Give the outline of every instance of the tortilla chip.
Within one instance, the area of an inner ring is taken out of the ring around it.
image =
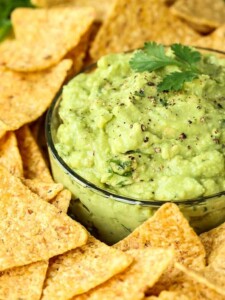
[[[7,132],[0,140],[0,164],[1,164],[6,168],[7,168],[10,173],[16,176],[21,177],[23,176],[23,168],[22,161],[18,147],[16,137],[14,133],[15,132]]]
[[[41,181],[37,179],[21,179],[24,185],[25,185],[34,193],[35,193],[41,198],[46,201],[49,201],[55,198],[59,193],[59,192],[63,190],[63,185],[59,183],[46,183]]]
[[[201,234],[200,237],[201,241],[203,244],[205,248],[206,252],[206,256],[207,264],[209,264],[214,263],[218,254],[218,250],[221,246],[221,245],[225,244],[225,223],[224,223],[219,226],[207,232]]]
[[[198,46],[209,48],[217,50],[225,51],[225,42],[224,44],[225,36],[225,25],[223,25],[217,28],[217,29],[210,34],[206,36],[202,37],[195,42],[195,45]]]
[[[28,300],[32,299],[33,300],[39,300],[42,293],[43,285],[47,270],[48,266],[48,261],[42,261],[40,262],[32,263],[32,264],[25,266],[14,268],[1,272],[0,277],[0,299],[9,300],[15,299]]]
[[[65,189],[61,191],[55,198],[50,201],[50,203],[57,207],[59,210],[65,213],[67,213],[69,206],[71,198],[71,192],[69,190]]]
[[[73,8],[61,8],[45,9],[19,8],[13,11],[12,16],[13,27],[16,36],[16,40],[7,43],[6,46],[0,48],[1,58],[1,63],[13,70],[25,72],[41,71],[42,70],[51,67],[56,64],[71,50],[78,45],[82,36],[88,31],[94,20],[94,11],[90,8],[79,9]]]
[[[189,23],[193,28],[197,30],[201,33],[207,33],[220,26],[225,22],[225,4],[224,0],[213,0],[215,1],[207,0],[179,0],[171,7],[171,11],[177,16],[183,19]]]
[[[30,131],[29,127],[25,125],[18,130],[16,131],[16,135],[21,156],[22,157],[24,173],[24,177],[27,179],[37,179],[43,182],[49,183],[53,183],[53,179],[52,178],[49,170],[41,152],[35,140]]]
[[[0,274],[0,299],[19,299],[28,300],[39,300],[41,296],[43,288],[44,281],[46,277],[46,273],[49,265],[48,261],[40,261],[25,266],[17,267],[10,269],[5,271]],[[68,206],[71,194],[68,190],[64,190],[59,193],[56,199],[59,197],[58,201],[53,200],[53,204],[60,210],[66,213],[68,208],[66,205],[66,202]]]
[[[64,5],[69,5],[75,7],[92,7],[95,9],[96,13],[96,18],[98,21],[102,21],[107,17],[109,10],[110,12],[111,7],[114,2],[114,0],[95,0],[93,3],[93,0],[32,0],[31,2],[35,5],[39,7],[50,7],[63,4]]]
[[[197,272],[193,271],[178,263],[175,263],[175,268],[176,268],[185,274],[185,276],[193,280],[194,282],[204,286],[208,289],[215,292],[216,293],[221,296],[225,296],[225,289],[222,288],[211,282],[200,273],[202,272]],[[210,298],[213,299],[215,298]],[[195,299],[194,297],[193,299]],[[173,290],[173,287],[172,288]]]
[[[61,212],[52,205],[42,200],[22,184],[20,180],[9,173],[5,168],[0,166],[0,225],[1,237],[0,258],[1,262],[0,267],[0,271],[18,266],[20,266],[34,262],[47,259],[53,256],[58,255],[85,244],[88,236],[86,231],[83,227]]]
[[[72,298],[74,300],[96,299],[119,300],[136,300],[143,299],[145,291],[150,287],[153,286],[163,272],[168,266],[174,258],[174,252],[170,249],[166,250],[158,248],[146,248],[144,249],[137,249],[128,251],[128,253],[134,258],[134,262],[124,272],[117,275],[112,278],[98,287],[94,288],[89,292],[85,294]]]
[[[79,45],[70,51],[66,56],[66,58],[71,59],[73,62],[73,66],[69,75],[68,76],[69,78],[74,77],[74,75],[81,71],[82,67],[83,69],[84,62],[89,44],[89,40],[91,32],[90,29],[81,39]]]
[[[190,300],[190,298],[189,298],[185,295],[183,295],[177,292],[169,291],[162,291],[158,297],[157,296],[153,296],[145,297],[144,300]]]
[[[176,260],[194,269],[202,269],[205,265],[205,250],[198,236],[190,226],[186,219],[175,204],[171,203],[166,203],[159,208],[154,215],[154,216],[149,219],[132,232],[129,236],[114,245],[115,248],[125,251],[132,249],[136,249],[150,247],[174,248],[176,256]]]
[[[188,44],[193,43],[199,36],[197,33],[179,19],[172,14],[169,9],[162,0],[151,0],[147,1],[143,0],[133,0],[129,1],[123,0],[117,0],[110,14],[99,31],[93,43],[90,51],[91,57],[95,60],[108,53],[115,52],[121,52],[141,47],[143,47],[145,42],[153,40],[159,43],[162,43],[166,45],[173,43],[181,43]]]
[[[135,249],[152,247],[173,248],[175,251],[175,256],[177,261],[193,269],[202,269],[205,265],[205,250],[198,236],[190,226],[188,222],[175,204],[167,203],[160,207],[157,212],[148,220],[136,229],[127,237],[113,246],[124,251],[131,249]],[[158,294],[164,289],[169,287],[177,275],[176,269],[171,265],[153,288],[150,292],[150,294]]]
[[[74,296],[88,291],[106,281],[115,275],[125,270],[132,262],[132,258],[123,252],[110,247],[90,236],[88,240],[87,244],[78,249],[72,250],[58,257],[51,259],[44,287],[42,299],[56,299],[70,299]]]
[[[0,115],[1,121],[7,125],[7,130],[15,130],[27,123],[35,120],[43,114],[49,106],[67,75],[67,73],[71,66],[71,60],[64,60],[53,68],[39,73],[25,74],[17,73],[10,71],[3,67],[0,67]]]

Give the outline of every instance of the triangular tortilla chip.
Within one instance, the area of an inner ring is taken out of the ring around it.
[[[99,299],[116,300],[139,300],[143,299],[145,291],[150,287],[153,286],[163,272],[168,266],[174,258],[174,254],[172,250],[168,250],[153,248],[148,248],[142,249],[131,250],[127,253],[133,256],[134,262],[123,272],[115,276],[109,280],[98,287],[85,294],[72,298],[72,300]]]
[[[35,5],[39,7],[52,7],[58,5],[66,5],[76,7],[92,7],[95,9],[96,13],[96,20],[98,21],[102,21],[106,18],[109,11],[110,11],[111,7],[114,2],[114,0],[94,0],[96,1],[90,0],[41,0],[32,0],[31,2]]]
[[[8,169],[10,173],[16,176],[21,177],[23,176],[23,168],[22,161],[18,147],[17,140],[14,132],[7,132],[0,140],[0,164],[1,164]]]
[[[221,245],[225,244],[225,223],[224,223],[219,226],[207,232],[201,234],[200,237],[201,241],[205,247],[206,253],[207,264],[215,263],[217,255],[218,255],[218,250],[220,249]]]
[[[44,287],[42,299],[54,300],[55,298],[63,300],[70,299],[74,296],[88,291],[106,281],[115,275],[125,270],[132,262],[132,258],[123,252],[110,247],[90,236],[86,245],[82,246],[81,248],[75,249],[55,258],[51,259]]]
[[[34,193],[35,193],[42,199],[46,201],[49,201],[54,199],[63,189],[63,185],[59,183],[46,183],[41,181],[37,179],[21,179],[24,184]]]
[[[43,182],[49,183],[53,183],[53,179],[52,178],[48,167],[39,148],[39,147],[36,142],[30,131],[29,127],[25,125],[18,130],[16,131],[16,135],[21,156],[22,157],[24,173],[24,177],[27,179],[37,179]]]
[[[144,43],[151,40],[167,45],[174,43],[182,43],[189,44],[194,42],[199,36],[196,32],[171,13],[168,7],[165,6],[164,1],[160,0],[129,0],[131,1],[123,0],[117,0],[111,12],[100,29],[92,45],[90,52],[93,59],[96,60],[105,54],[113,52],[121,52],[144,46]]]
[[[177,261],[183,263],[184,265],[197,270],[203,268],[205,265],[205,250],[198,236],[190,226],[186,219],[175,204],[167,203],[160,207],[157,212],[148,220],[131,233],[128,237],[117,243],[114,247],[126,251],[130,249],[154,247],[171,248],[175,249],[175,256]],[[149,293],[152,294],[157,294],[166,288],[168,288],[176,277],[178,273],[172,264]]]
[[[71,7],[67,8],[59,7],[61,8],[43,9],[19,8],[13,11],[12,16],[12,20],[14,31],[17,39],[9,42],[4,46],[0,47],[1,59],[0,57],[1,62],[9,68],[17,71],[28,72],[38,71],[49,68],[56,64],[71,50],[78,45],[82,36],[88,31],[94,20],[94,11],[90,8],[79,9]]]
[[[64,189],[54,198],[50,201],[51,204],[55,206],[60,210],[65,213],[67,213],[69,206],[71,198],[71,192],[69,190],[65,189]]]
[[[34,300],[39,300],[41,296],[43,288],[44,281],[46,277],[46,273],[48,268],[48,261],[41,261],[37,262],[27,265],[13,268],[2,272],[0,276],[0,299],[9,300],[13,299]],[[62,194],[61,198],[66,200],[55,201],[54,205],[62,211],[66,213],[67,211],[66,204],[62,205],[61,201],[65,202],[70,194],[66,189],[59,194]],[[62,193],[65,191],[67,193]],[[62,209],[65,208],[65,211]]]
[[[43,285],[47,270],[48,266],[48,261],[43,261],[39,262],[33,263],[32,264],[20,267],[13,268],[0,273],[0,299],[9,300],[17,299],[26,300],[39,300],[42,293]]]
[[[171,7],[171,11],[177,16],[184,19],[186,21],[195,29],[202,33],[207,33],[218,27],[224,23],[225,17],[225,4],[224,0],[213,0],[215,1],[207,0],[179,0]]]
[[[20,266],[34,262],[48,259],[53,256],[58,255],[82,245],[86,243],[88,236],[86,230],[78,223],[73,220],[53,206],[42,200],[23,185],[19,179],[11,175],[5,168],[0,166],[0,230],[1,234],[0,257],[0,271],[18,266]]]
[[[225,42],[224,44],[225,36],[225,25],[223,25],[219,27],[209,35],[203,36],[200,38],[195,42],[195,46],[199,46],[207,48],[209,48],[217,50],[225,51]]]
[[[23,74],[10,71],[3,67],[0,67],[0,120],[7,125],[7,130],[15,130],[27,123],[35,120],[45,112],[63,83],[72,64],[70,60],[64,60],[51,69],[37,73]]]
[[[205,265],[205,250],[198,236],[190,226],[186,219],[175,204],[167,203],[160,207],[153,216],[141,225],[123,240],[122,240],[113,246],[124,251],[131,249],[150,247],[174,248],[177,261],[182,262],[184,265],[192,267],[195,269],[202,269]]]

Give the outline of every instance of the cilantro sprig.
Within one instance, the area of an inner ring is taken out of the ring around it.
[[[31,3],[31,1],[29,0],[0,0],[0,43],[10,32],[12,27],[10,19],[11,12],[16,8],[19,7],[34,7]]]
[[[200,69],[197,67],[197,63],[201,60],[201,53],[187,46],[179,44],[174,44],[171,46],[174,56],[169,56],[166,54],[164,46],[153,42],[149,42],[144,44],[144,48],[136,52],[133,56],[130,61],[130,65],[133,70],[140,72],[148,71],[150,72],[164,68],[164,67],[173,65],[178,67],[179,71],[172,72],[164,77],[157,87],[159,91],[177,91],[182,89],[184,82],[191,81],[199,76],[201,73]]]

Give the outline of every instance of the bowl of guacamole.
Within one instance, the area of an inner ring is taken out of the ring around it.
[[[128,53],[111,54],[103,57],[94,65],[76,76],[65,86],[50,107],[46,121],[46,134],[53,176],[56,181],[60,182],[72,192],[70,214],[84,225],[103,241],[112,244],[123,238],[152,215],[164,202],[173,202],[177,204],[195,230],[199,233],[210,229],[225,221],[225,54],[216,50],[193,48],[178,44],[167,47],[151,42],[145,44],[144,48]]]

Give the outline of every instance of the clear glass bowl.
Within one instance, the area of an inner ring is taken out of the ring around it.
[[[114,194],[109,191],[101,189],[80,176],[66,164],[56,151],[55,144],[57,140],[56,133],[59,125],[61,121],[58,114],[58,110],[61,99],[61,90],[56,97],[48,111],[46,121],[46,136],[51,166],[53,176],[56,182],[60,182],[72,192],[72,198],[69,211],[69,214],[84,225],[90,231],[101,240],[109,244],[115,243],[126,236],[147,219],[152,216],[157,209],[167,201],[147,200],[139,200]],[[194,229],[199,233],[206,231],[220,224],[225,221],[225,191],[216,194],[204,197],[179,201],[172,201],[177,204]],[[212,51],[216,53],[225,54],[219,51]],[[201,49],[205,51],[210,51],[210,49]],[[94,64],[89,70],[95,68]]]

